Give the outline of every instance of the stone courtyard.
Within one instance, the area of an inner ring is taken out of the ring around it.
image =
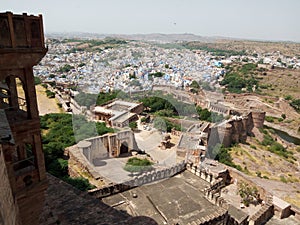
[[[189,172],[185,170],[185,172],[165,180],[147,185],[141,186],[103,199],[103,202],[121,211],[124,211],[131,215],[148,216],[154,219],[159,224],[183,224],[185,225],[210,215],[225,214],[226,210],[211,203],[204,196],[204,189],[209,186],[209,183],[203,180]]]

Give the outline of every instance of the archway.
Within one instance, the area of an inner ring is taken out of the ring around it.
[[[128,144],[125,140],[124,143],[123,141],[120,147],[120,155],[127,154],[129,151]]]

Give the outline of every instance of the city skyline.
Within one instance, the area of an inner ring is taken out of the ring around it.
[[[300,6],[300,2],[296,0],[282,1],[273,1],[269,0],[261,1],[234,0],[222,1],[218,0],[208,1],[201,1],[191,0],[184,2],[179,0],[149,1],[145,1],[131,0],[127,1],[113,0],[99,0],[101,1],[91,0],[83,2],[78,0],[72,1],[67,0],[63,1],[54,0],[50,2],[29,0],[21,3],[16,0],[2,2],[2,12],[11,11],[14,13],[42,14],[44,19],[45,33],[62,32],[77,32],[107,34],[143,34],[158,33],[173,34],[190,33],[202,36],[216,36],[247,39],[281,41],[289,41],[300,42],[300,31],[297,27],[300,20],[300,14],[296,13]]]

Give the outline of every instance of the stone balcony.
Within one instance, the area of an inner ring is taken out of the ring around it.
[[[0,62],[0,68],[3,69],[22,68],[31,67],[39,62],[46,53],[47,49],[44,45],[44,38],[42,16],[34,16],[25,14],[19,15],[12,14],[10,11],[5,13],[0,13],[0,51],[1,55]]]

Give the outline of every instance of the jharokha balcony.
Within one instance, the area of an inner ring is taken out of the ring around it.
[[[0,51],[1,55],[0,60],[0,69],[10,68],[22,68],[31,67],[37,64],[43,57],[47,51],[44,45],[44,38],[43,29],[42,16],[35,16],[24,14],[20,15],[16,15],[9,12],[4,13],[0,13]]]

